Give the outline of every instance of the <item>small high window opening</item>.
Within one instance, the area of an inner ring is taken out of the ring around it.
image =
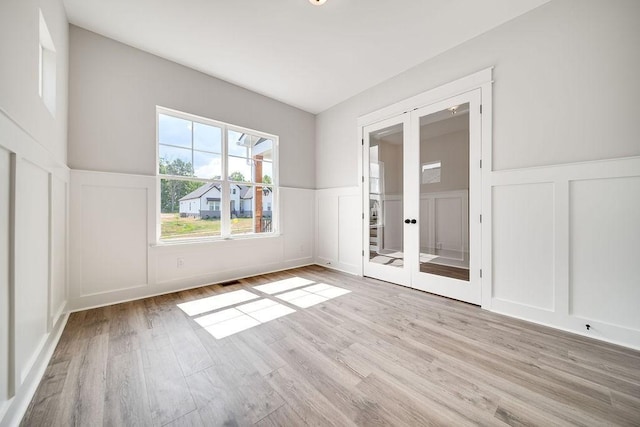
[[[56,52],[51,35],[41,10],[39,8],[39,95],[50,113],[55,117],[56,109]]]

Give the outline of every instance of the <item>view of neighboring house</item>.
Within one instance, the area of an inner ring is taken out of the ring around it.
[[[208,219],[221,217],[221,185],[217,183],[207,183],[190,193],[186,195],[179,200],[179,212],[181,217],[192,217]],[[243,218],[248,218],[253,217],[254,203],[254,187],[252,186],[237,184],[232,184],[230,190],[230,209],[232,217]],[[262,193],[263,218],[270,218],[271,216],[273,197],[273,191],[269,188],[264,187]]]

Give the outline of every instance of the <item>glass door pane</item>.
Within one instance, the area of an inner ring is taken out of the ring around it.
[[[415,252],[407,252],[407,246],[412,237],[408,235],[411,224],[405,224],[408,200],[406,196],[407,180],[408,136],[410,114],[406,113],[363,127],[363,198],[362,202],[363,212],[363,272],[366,276],[404,285],[410,286],[411,264],[406,256]]]
[[[419,195],[419,272],[466,281],[469,281],[469,183],[470,125],[469,102],[419,117]]]
[[[369,257],[370,262],[393,267],[404,267],[403,222],[403,163],[404,133],[403,124],[400,123],[374,131],[369,134]]]

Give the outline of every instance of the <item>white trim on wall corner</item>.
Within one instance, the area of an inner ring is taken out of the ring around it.
[[[0,411],[0,420],[2,425],[11,426],[17,426],[26,412],[31,401],[34,396],[56,348],[69,318],[69,313],[61,317],[48,335],[34,363],[20,388],[13,398],[7,401],[4,406]]]

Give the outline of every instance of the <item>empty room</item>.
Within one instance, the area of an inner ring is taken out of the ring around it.
[[[0,426],[324,426],[521,425],[640,426],[640,121],[634,117],[640,98],[640,2],[633,0],[269,0],[108,0],[0,0]]]

